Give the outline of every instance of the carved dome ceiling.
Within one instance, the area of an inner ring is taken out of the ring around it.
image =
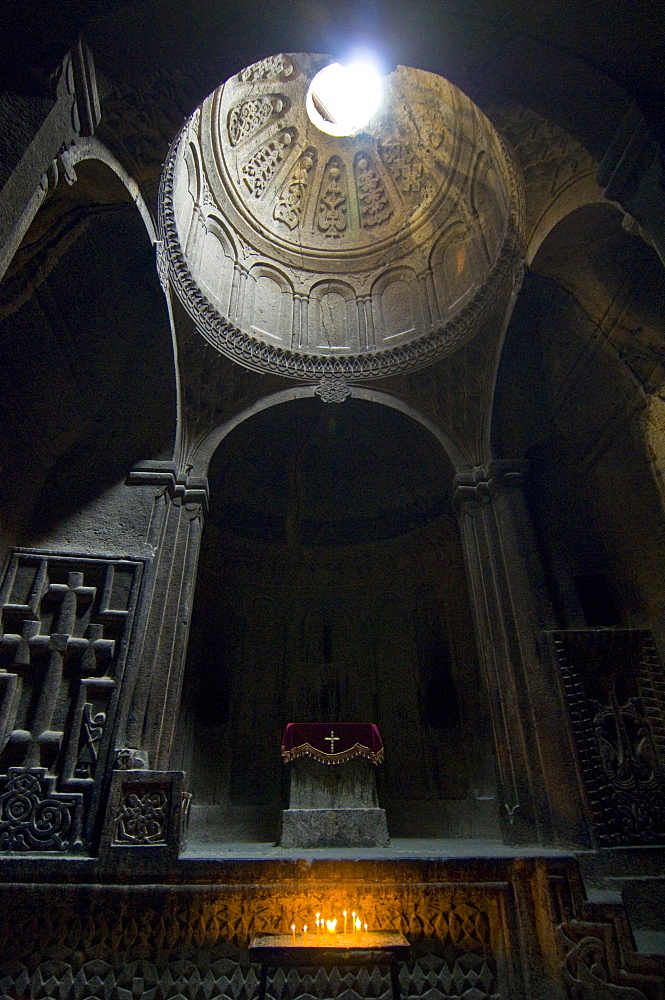
[[[195,112],[174,145],[164,173],[160,205],[165,269],[202,333],[217,349],[247,367],[313,380],[334,375],[357,379],[377,377],[428,364],[470,339],[489,310],[510,286],[518,263],[522,211],[519,185],[509,155],[491,124],[469,99],[439,75],[400,66],[384,80],[384,97],[380,108],[361,133],[336,138],[321,131],[308,118],[305,99],[312,79],[330,60],[328,56],[277,55],[248,67],[214,91]]]

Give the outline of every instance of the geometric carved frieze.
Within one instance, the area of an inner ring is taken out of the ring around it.
[[[605,846],[665,843],[665,673],[650,632],[636,629],[586,629],[547,633],[560,669],[563,687],[568,705],[571,728],[586,789],[592,828],[597,844]]]
[[[258,968],[249,963],[246,949],[253,934],[288,926],[289,915],[300,914],[304,900],[279,886],[222,886],[215,892],[173,892],[161,886],[142,896],[106,891],[103,898],[81,899],[80,903],[51,905],[35,927],[34,915],[24,910],[16,921],[0,972],[0,995],[14,998],[26,980],[33,991],[50,981],[48,995],[67,1000],[80,1000],[92,996],[125,997],[123,990],[135,991],[140,980],[142,993],[167,998],[251,1000],[258,988]],[[405,929],[414,950],[398,971],[402,996],[432,1000],[466,996],[467,1000],[495,1000],[506,995],[506,975],[500,966],[503,950],[498,892],[487,893],[482,887],[421,886],[379,889],[376,907],[364,900],[362,911],[370,921],[382,920]],[[333,967],[272,970],[270,993],[277,999],[304,994],[320,998],[354,1000],[390,995],[390,978],[385,967],[351,965],[342,957]],[[407,890],[423,919],[406,919],[402,890]],[[312,893],[311,910],[323,905],[320,894]],[[39,955],[58,955],[58,962],[40,960]],[[94,983],[103,993],[89,991]]]
[[[249,962],[247,948],[254,933],[288,933],[291,922],[309,922],[317,909],[357,906],[370,926],[403,931],[412,946],[411,955],[399,965],[399,986],[404,1000],[490,1000],[552,996],[581,1000],[663,1000],[662,963],[635,954],[623,909],[586,902],[575,861],[569,858],[553,864],[540,860],[508,862],[499,874],[493,861],[475,882],[446,867],[452,882],[422,881],[410,861],[407,867],[416,881],[404,881],[407,871],[395,871],[394,862],[372,862],[368,881],[337,862],[337,878],[331,883],[332,870],[307,873],[300,863],[268,862],[269,874],[256,861],[251,884],[233,881],[242,868],[232,862],[234,876],[206,884],[146,885],[138,880],[136,885],[87,887],[24,887],[18,908],[7,906],[12,888],[0,889],[0,931],[4,944],[0,970],[0,995],[15,1000],[28,996],[78,1000],[94,997],[124,1000],[139,996],[164,1000],[249,1000],[257,994],[259,968]],[[270,991],[275,1000],[304,995],[324,1000],[367,1000],[391,996],[387,971],[370,963],[354,967],[341,955],[338,963],[321,968],[271,969]],[[520,920],[517,897],[522,897]]]
[[[248,69],[230,79],[205,100],[175,142],[163,173],[160,201],[160,234],[171,282],[202,333],[214,347],[247,368],[315,381],[322,377],[377,378],[428,364],[471,338],[483,317],[508,290],[519,262],[523,207],[520,180],[511,158],[489,121],[458,89],[434,74],[401,66],[384,78],[384,103],[360,135],[335,137],[318,130],[307,117],[306,96],[311,79],[329,58],[302,54],[275,57],[271,65],[292,67],[288,75]]]
[[[14,786],[20,775],[46,774],[30,794],[41,817],[48,808],[37,804],[37,800],[60,802],[52,787],[63,793],[84,793],[84,804],[76,805],[77,823],[82,823],[79,814],[97,800],[103,777],[118,689],[122,676],[142,566],[138,561],[70,557],[17,550],[13,553],[0,591],[0,774],[14,775]],[[69,834],[55,837],[48,850],[71,848],[75,839]],[[38,849],[38,841],[25,834],[25,849]],[[81,796],[76,794],[67,807],[58,807],[63,817]],[[10,846],[0,839],[0,849]],[[87,830],[94,817],[88,816]]]

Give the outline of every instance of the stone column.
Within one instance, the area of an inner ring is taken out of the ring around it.
[[[588,843],[588,828],[582,805],[583,801],[565,703],[556,667],[542,640],[542,629],[555,622],[523,491],[524,463],[495,462],[486,470],[477,469],[456,477],[454,500],[458,514],[481,668],[493,731],[502,826],[505,839],[514,843],[573,844]]]
[[[207,485],[205,481],[194,483],[178,479],[173,469],[150,467],[154,463],[145,463],[130,474],[129,481],[142,485],[165,485],[156,500],[149,536],[156,552],[144,587],[140,608],[140,635],[132,656],[132,680],[126,687],[122,717],[125,721],[115,741],[118,747],[139,748],[147,754],[150,768],[163,771],[169,768],[173,741],[177,722],[204,514],[207,509]]]

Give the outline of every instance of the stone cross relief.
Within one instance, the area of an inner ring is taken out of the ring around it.
[[[56,601],[59,605],[50,634],[41,634],[41,622],[37,619],[24,619],[21,634],[4,633],[0,645],[14,652],[13,667],[22,673],[26,669],[34,674],[33,681],[38,688],[36,703],[24,729],[14,729],[6,741],[20,751],[22,767],[40,767],[43,750],[54,756],[59,752],[63,736],[63,731],[51,729],[63,679],[63,669],[66,658],[70,667],[74,662],[76,672],[80,677],[99,674],[101,662],[107,662],[112,659],[115,641],[103,638],[103,625],[90,623],[87,627],[85,637],[74,636],[76,621],[95,598],[96,588],[83,585],[83,572],[69,572],[67,583],[48,583],[44,589],[42,602]],[[43,669],[43,678],[40,685],[37,678]]]

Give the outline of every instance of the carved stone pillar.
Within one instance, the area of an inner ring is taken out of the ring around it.
[[[178,478],[174,470],[154,463],[145,463],[130,474],[129,482],[139,485],[159,485],[164,488],[156,495],[154,512],[149,532],[155,555],[141,601],[141,633],[133,657],[132,683],[126,687],[123,716],[125,723],[116,738],[116,746],[140,748],[148,752],[151,767],[160,770],[168,769],[178,713],[204,514],[207,509],[207,485],[205,481],[194,483]]]
[[[487,469],[457,476],[454,500],[458,514],[482,672],[493,731],[503,831],[507,841],[568,844],[588,842],[588,827],[581,804],[582,799],[565,705],[556,668],[541,639],[542,629],[554,620],[523,491],[524,463],[496,462]]]

